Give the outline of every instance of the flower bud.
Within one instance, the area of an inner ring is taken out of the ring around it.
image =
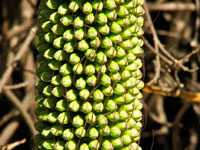
[[[142,114],[140,110],[134,110],[132,116],[134,120],[138,121],[142,120]]]
[[[88,147],[89,145],[90,150],[98,150],[100,146],[100,142],[99,144],[98,140],[93,140],[89,143]]]
[[[114,0],[105,0],[105,8],[112,10],[116,8],[116,4]]]
[[[118,138],[112,138],[111,141],[112,145],[116,148],[121,148],[123,146],[123,142],[122,142],[121,138],[117,137]]]
[[[42,94],[38,94],[35,99],[35,102],[40,103],[38,102],[43,101],[47,98]]]
[[[95,68],[96,72],[100,73],[99,72],[102,74],[106,74],[105,73],[107,69],[106,70],[106,65],[105,64],[103,65],[99,64],[95,64]]]
[[[49,96],[51,96],[51,92],[52,86],[48,85],[47,87],[46,85],[42,91],[43,94],[48,97]]]
[[[99,127],[105,127],[108,123],[107,117],[102,114],[100,115],[98,115],[97,118],[96,122]]]
[[[107,86],[111,84],[111,80],[109,76],[107,74],[103,74],[100,79],[100,83],[104,86]]]
[[[121,17],[123,18],[117,18],[117,20],[116,20],[118,24],[122,27],[128,27],[130,25],[130,21],[129,18],[125,17],[127,18]]]
[[[112,122],[117,122],[119,119],[119,114],[116,110],[115,112],[113,112],[107,115],[108,120]]]
[[[61,62],[55,60],[51,60],[48,64],[48,67],[52,70],[59,70],[60,66],[61,66]]]
[[[113,21],[116,20],[117,16],[117,13],[115,9],[113,10],[107,10],[106,9],[105,14],[109,20]]]
[[[120,58],[124,58],[125,55],[126,57],[126,52],[122,47],[118,46],[116,49],[116,57]]]
[[[62,127],[60,124],[55,124],[57,125],[53,125],[50,130],[51,132],[54,136],[58,136],[62,135],[63,132]]]
[[[81,125],[82,127],[84,123],[84,119],[79,115],[78,115],[74,117],[72,121],[72,125],[77,128],[81,127]]]
[[[84,14],[88,14],[92,12],[93,9],[91,3],[90,2],[86,2],[83,6],[82,10]]]
[[[98,27],[98,31],[103,35],[108,35],[110,31],[110,29],[108,25],[106,24]]]
[[[69,11],[68,4],[64,3],[59,6],[57,11],[59,15],[63,16],[69,13]]]
[[[71,65],[67,63],[66,63],[62,65],[59,70],[60,74],[62,74],[64,76],[71,74],[72,70]]]
[[[79,111],[80,106],[80,102],[76,100],[75,100],[71,102],[70,101],[68,108],[69,106],[70,111],[75,112]]]
[[[105,53],[107,57],[112,58],[114,58],[116,55],[116,49],[115,51],[114,47],[109,48],[111,49],[106,49]]]
[[[74,50],[73,42],[68,42],[64,44],[63,50],[68,53],[72,53]]]
[[[131,76],[131,72],[127,70],[123,70],[121,74],[119,75],[121,75],[121,79],[124,80],[126,80],[130,78]]]
[[[124,40],[121,44],[120,42],[120,46],[126,50],[130,50],[133,46],[133,45],[130,39],[126,39],[128,40]]]
[[[98,32],[97,31],[94,27],[90,27],[92,28],[89,28],[87,32],[87,36],[89,39],[93,39],[97,37]]]
[[[79,97],[83,100],[87,100],[88,99],[90,95],[90,91],[87,89],[82,89],[79,93]]]
[[[122,41],[122,36],[120,34],[114,35],[116,34],[111,34],[109,37],[112,42],[116,44],[117,43],[121,43]]]
[[[103,100],[104,98],[104,94],[100,91],[102,90],[97,89],[92,93],[92,97],[94,101],[99,102]]]
[[[94,14],[93,13],[89,13],[91,14],[86,15],[84,19],[86,24],[92,24],[94,22],[95,18]]]
[[[40,79],[45,82],[50,82],[52,80],[50,79],[52,76],[52,71],[48,70],[47,70],[41,74]]]
[[[129,123],[126,121],[127,122],[123,121],[119,121],[121,122],[117,122],[116,125],[119,129],[120,128],[121,131],[124,131],[130,128]]]
[[[67,108],[67,104],[66,100],[62,99],[58,101],[57,100],[56,107],[55,105],[56,110],[61,111],[61,112],[66,110]]]
[[[118,4],[120,4],[124,3],[124,0],[116,0],[114,1]]]
[[[60,61],[64,61],[66,58],[66,52],[62,50],[57,50],[59,51],[56,51],[53,57],[56,59],[54,60]]]
[[[122,110],[119,111],[119,120],[123,121],[127,120],[129,116],[128,112],[122,109]]]
[[[114,150],[114,148],[112,144],[109,140],[103,140],[102,145],[102,149],[105,150]],[[113,1],[114,1],[115,0],[113,0]]]
[[[57,101],[58,100],[54,97],[50,97],[46,98],[43,102],[43,104],[46,108],[53,109],[54,109]]]
[[[111,126],[110,132],[110,136],[115,137],[119,137],[121,135],[121,131],[117,126],[113,126],[112,128]]]
[[[47,83],[40,80],[36,82],[35,87],[38,91],[42,91],[47,85]],[[37,102],[37,101],[36,100],[36,102]],[[38,100],[38,102],[39,102],[39,101]]]
[[[89,146],[85,143],[84,143],[80,146],[80,150],[89,150]]]
[[[96,56],[96,62],[100,64],[105,64],[107,62],[107,58],[105,54],[101,51],[99,51]]]
[[[127,135],[131,137],[132,138],[138,137],[140,135],[137,129],[133,128],[130,129],[125,131],[125,135]]]
[[[59,86],[55,87],[54,87],[51,92],[55,97],[62,97],[64,92],[64,91],[63,87]]]
[[[60,20],[61,24],[65,25],[63,26],[68,26],[72,24],[72,16],[70,15],[67,15],[63,16]]]
[[[76,74],[82,74],[83,70],[83,65],[80,63],[79,63],[73,66],[73,72]]]
[[[85,50],[89,49],[89,44],[84,40],[80,40],[82,41],[78,42],[78,50],[83,51],[87,51]]]
[[[86,132],[87,131],[83,128],[85,127],[80,127],[75,130],[75,135],[79,138],[83,138],[85,136]]]
[[[117,15],[121,17],[124,17],[128,15],[129,13],[128,9],[125,7],[121,5],[120,5],[117,11]]]
[[[115,22],[112,22],[110,26],[110,31],[115,34],[119,34],[122,30],[122,29],[119,23]]]
[[[75,18],[73,22],[73,26],[76,28],[82,28],[84,25],[84,21],[82,17],[79,16]]]
[[[117,95],[121,95],[125,93],[126,91],[126,90],[121,84],[117,83],[114,88],[114,93]]]
[[[101,43],[100,39],[97,37],[96,38],[90,41],[90,46],[96,49],[96,48],[100,47]]]
[[[136,61],[136,56],[132,53],[131,52],[126,55],[126,59],[128,63],[132,63],[135,59]]]
[[[46,42],[51,43],[53,42],[56,37],[56,35],[51,32],[49,32],[45,34],[44,37],[46,41]]]
[[[41,132],[45,127],[41,122],[37,122],[33,124],[35,125],[34,126],[37,131]]]
[[[66,100],[71,102],[72,101],[76,100],[77,98],[77,94],[75,90],[73,89],[71,89],[67,91],[66,94]]]
[[[55,145],[55,141],[52,139],[46,139],[42,144],[43,147],[48,150],[54,150]]]
[[[70,127],[69,129],[65,129],[63,132],[62,137],[63,139],[69,141],[73,139],[74,138],[74,134],[72,129]]]
[[[105,109],[110,112],[115,111],[117,110],[117,106],[116,102],[112,100],[108,100],[105,106]]]
[[[86,114],[87,114],[91,112],[93,107],[92,106],[90,103],[91,102],[85,102],[82,104],[81,111]]]
[[[91,139],[94,139],[98,138],[99,134],[98,130],[96,128],[92,127],[89,131],[88,137]]]
[[[128,150],[142,150],[142,148],[136,143],[132,143],[128,146]]]
[[[86,58],[90,61],[94,61],[94,60],[96,56],[96,50],[92,49],[88,49],[85,53]]]
[[[92,64],[88,64],[85,68],[85,70],[84,70],[86,75],[91,76],[94,74],[95,74],[95,68]]]
[[[134,87],[130,89],[127,91],[131,94],[135,96],[135,95],[139,94],[139,89],[136,88],[138,87]]]
[[[69,141],[65,144],[65,146],[66,150],[76,150],[76,148],[77,146],[75,141],[71,140]]]
[[[118,72],[114,73],[110,73],[111,79],[113,82],[119,82],[121,79],[120,73]]]
[[[80,29],[75,30],[74,37],[78,40],[82,40],[84,37],[84,33],[85,35],[84,30],[83,28],[78,28]]]
[[[143,88],[144,86],[144,82],[140,80],[137,82],[136,88],[137,86],[137,90],[138,88],[139,90]]]
[[[75,12],[79,9],[79,5],[78,2],[74,1],[71,1],[68,7],[71,12]]]
[[[132,140],[132,138],[128,135],[124,134],[124,136],[123,134],[121,138],[122,140],[124,145],[128,145],[131,144]]]
[[[104,87],[103,86],[102,91],[105,96],[112,96],[113,94],[113,89],[111,85],[108,85],[110,86]]]
[[[60,37],[56,38],[53,42],[53,46],[58,49],[64,48],[63,47],[65,43],[64,39],[62,38],[64,37]]]
[[[64,26],[61,24],[56,24],[52,26],[51,31],[56,35],[62,35],[65,30],[65,26]]]
[[[136,122],[135,126],[133,127],[138,131],[140,131],[142,128],[142,123],[140,122]]]
[[[85,119],[87,122],[87,123],[91,124],[95,122],[96,120],[96,115],[92,112],[90,112],[90,113],[86,115]]]
[[[122,33],[121,35],[124,41],[125,40],[130,39],[130,38],[132,35],[132,33],[127,29],[125,29]]]
[[[60,4],[61,3],[56,0],[47,0],[46,5],[48,8],[53,9],[57,9]]]
[[[48,122],[52,123],[56,123],[57,122],[57,118],[59,114],[59,112],[55,111],[54,112],[50,112],[48,116]]]
[[[100,133],[100,135],[107,136],[109,136],[110,132],[110,128],[107,124],[106,126],[102,126],[102,127],[98,129]]]
[[[61,81],[61,84],[65,87],[70,87],[72,84],[73,80],[71,75],[66,75],[68,76],[64,76]]]
[[[48,49],[44,52],[43,57],[45,57],[47,59],[52,60],[53,58],[53,56],[56,51],[55,49],[51,48]]]
[[[109,68],[109,72],[110,71],[113,73],[117,73],[120,69],[119,65],[114,61],[112,60],[108,68]]]
[[[51,127],[47,127],[43,129],[41,133],[42,136],[46,138],[50,138],[54,136],[53,135],[51,132]]]
[[[63,36],[64,40],[69,41],[73,40],[74,34],[72,29],[67,29],[63,34]]]
[[[84,89],[86,86],[86,82],[82,77],[80,78],[77,80],[76,79],[75,87],[80,90]]]
[[[57,13],[59,12],[56,12],[52,13],[49,17],[49,19],[52,23],[57,24],[61,21],[60,20],[61,16]]]
[[[145,12],[143,8],[141,7],[143,6],[138,5],[140,6],[136,7],[135,8],[130,10],[130,13],[134,14],[136,16],[142,16]]]
[[[89,86],[95,86],[97,79],[95,75],[91,75],[93,76],[88,77],[86,81]]]
[[[99,112],[99,113],[103,111],[104,107],[104,106],[102,102],[97,103],[95,102],[94,101],[93,105],[92,109],[93,108],[95,112]]]
[[[125,68],[125,69],[131,72],[136,71],[137,70],[137,66],[134,62],[130,64],[128,64]]]
[[[101,25],[102,25],[106,24],[108,20],[107,19],[106,15],[104,13],[100,13],[98,14],[97,15],[96,22],[100,24]]]
[[[103,7],[103,2],[98,0],[94,0],[92,4],[94,10],[98,11],[102,11]]]
[[[104,37],[102,40],[102,48],[108,49],[112,47],[113,45],[111,39],[107,37]]]
[[[65,142],[63,141],[60,141],[56,142],[55,147],[54,145],[54,150],[65,150]]]
[[[80,62],[80,58],[81,59],[78,53],[72,53],[69,57],[69,62],[73,65],[74,65]]]

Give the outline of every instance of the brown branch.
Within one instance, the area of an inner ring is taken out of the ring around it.
[[[0,82],[0,92],[1,94],[4,86],[7,82],[9,78],[13,71],[13,70],[16,66],[18,61],[24,56],[25,56],[24,54],[26,53],[30,44],[35,36],[36,35],[32,32],[36,32],[37,27],[35,26],[32,28],[31,28],[27,37],[19,50],[14,59],[12,65],[8,66],[8,67],[4,73]]]
[[[166,3],[159,4],[153,3],[147,3],[147,5],[150,11],[194,11],[196,10],[195,5],[194,3],[189,3],[173,2],[170,2]]]
[[[20,145],[25,143],[26,141],[25,137],[24,139],[23,139],[19,141],[17,141],[15,142],[2,147],[2,149],[0,150],[11,150]]]

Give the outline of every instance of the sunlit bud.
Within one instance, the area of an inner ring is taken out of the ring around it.
[[[71,12],[75,12],[79,9],[79,5],[78,2],[74,1],[71,1],[68,7],[69,8]]]
[[[54,136],[53,135],[51,132],[51,127],[47,127],[43,129],[41,133],[42,136],[46,138],[50,138]]]
[[[46,85],[42,91],[43,94],[48,97],[48,96],[52,96],[51,95],[52,86],[48,85],[47,87]]]
[[[133,46],[133,45],[130,39],[126,39],[128,40],[125,40],[119,45],[126,50],[130,50]]]
[[[139,79],[139,83],[138,81],[136,86],[139,90],[143,88],[144,86],[144,82],[140,80]]]
[[[110,31],[110,29],[108,25],[106,24],[98,27],[98,31],[103,35],[108,35]]]
[[[64,3],[62,4],[58,7],[57,13],[58,11],[58,14],[63,16],[69,13],[69,11],[68,4]]]
[[[85,143],[84,143],[80,146],[80,150],[89,150],[89,146]]]
[[[64,44],[63,50],[68,53],[72,53],[74,51],[74,47],[73,42],[68,42]]]
[[[108,19],[114,21],[112,20],[116,20],[117,17],[117,13],[115,9],[113,10],[107,10],[105,11],[105,15],[106,15]]]
[[[121,24],[119,24],[116,22],[112,22],[110,26],[110,31],[115,34],[117,34],[121,32],[122,30],[122,29],[120,25]]]
[[[121,78],[122,80],[126,80],[131,77],[131,72],[127,70],[123,70],[121,74]]]
[[[104,13],[100,13],[98,14],[97,15],[96,22],[102,25],[106,24],[108,20],[107,19],[106,15]]]
[[[79,101],[75,100],[71,102],[70,101],[68,108],[69,106],[70,111],[75,112],[79,111],[80,105]]]
[[[56,110],[61,111],[65,111],[67,108],[67,104],[66,100],[62,99],[58,101],[57,102],[55,108]]]
[[[133,128],[132,128],[130,129],[129,129],[125,131],[125,135],[127,135],[131,137],[132,138],[138,137],[140,135],[137,129]]]
[[[116,49],[115,51],[114,47],[109,48],[111,49],[106,49],[105,53],[107,57],[112,58],[114,58],[116,55]]]
[[[85,67],[85,71],[84,69],[86,75],[91,76],[95,73],[95,69],[94,65],[90,64],[89,64]]]
[[[86,58],[91,61],[95,61],[94,60],[96,56],[96,50],[92,49],[88,49],[85,53]]]
[[[71,140],[69,141],[65,144],[65,146],[66,150],[76,150],[76,148],[77,146],[75,141]]]
[[[56,142],[55,147],[54,145],[54,150],[65,150],[65,142],[63,141],[60,141]]]
[[[124,145],[128,145],[132,142],[132,138],[128,135],[124,134],[124,136],[123,134],[121,138],[122,140]]]
[[[84,102],[82,105],[81,110],[83,113],[87,114],[91,112],[92,110],[92,104],[91,106],[90,102]]]
[[[102,127],[98,129],[100,133],[100,135],[107,136],[109,136],[110,132],[110,127],[107,125],[103,126]]]
[[[57,50],[54,55],[53,58],[54,56],[55,60],[60,61],[64,61],[66,58],[66,52],[62,50]]]
[[[95,75],[91,75],[93,76],[88,77],[86,81],[89,86],[95,86],[97,79]]]
[[[92,97],[94,101],[99,102],[103,100],[104,99],[104,95],[101,91],[101,90],[98,89],[96,90],[92,93]]]
[[[84,30],[83,28],[80,28],[76,30],[75,29],[74,36],[77,40],[82,40],[84,37],[84,33],[85,35]]]
[[[66,100],[69,101],[73,101],[77,99],[77,94],[75,90],[73,89],[71,89],[67,91],[66,94]]]
[[[134,110],[132,115],[133,119],[137,120],[135,121],[140,121],[142,118],[142,114],[140,110]]]
[[[139,94],[139,89],[136,88],[138,87],[134,87],[130,89],[127,91],[131,94],[135,96],[135,95]]]
[[[129,12],[126,7],[122,6],[121,4],[117,11],[118,16],[123,17],[127,16],[129,13]]]
[[[108,120],[112,122],[117,122],[119,119],[119,114],[116,110],[115,112],[109,113],[107,116]]]
[[[103,7],[103,2],[98,0],[94,0],[92,4],[94,10],[98,11],[102,11]]]
[[[125,40],[129,39],[132,35],[132,33],[127,29],[126,29],[122,32],[121,36],[122,35],[123,40]]]
[[[143,53],[143,49],[137,46],[130,51],[137,56],[139,56]]]
[[[54,97],[50,97],[46,98],[43,102],[43,104],[46,108],[53,109],[54,109],[57,101],[58,100]]]
[[[70,127],[69,129],[65,129],[63,132],[62,137],[64,140],[68,140],[68,141],[73,139],[74,138],[74,134],[72,129]]]
[[[102,112],[104,108],[104,106],[102,102],[96,103],[95,101],[93,104],[93,108],[95,112]]]
[[[56,24],[52,26],[51,31],[56,35],[62,35],[65,30],[65,26],[64,26],[61,24]]]
[[[57,9],[60,4],[60,2],[56,0],[47,0],[46,5],[48,8],[53,9]]]
[[[64,91],[63,87],[59,86],[55,87],[54,87],[51,92],[55,97],[62,97],[64,92]]]
[[[107,86],[111,84],[111,80],[109,76],[107,74],[103,74],[100,79],[100,83],[104,86]]]
[[[54,112],[50,112],[48,116],[48,121],[51,123],[56,123],[58,115],[59,115],[59,112],[55,111]]]
[[[142,148],[136,143],[131,143],[128,148],[130,149],[128,150],[142,150]]]
[[[69,41],[73,40],[74,34],[72,29],[70,29],[66,30],[63,34],[63,36],[64,40]]]
[[[101,51],[99,51],[96,56],[96,62],[100,64],[103,64],[107,62],[107,58],[105,54],[106,53],[104,53]]]
[[[116,57],[120,58],[124,58],[125,55],[126,57],[126,52],[122,47],[118,46],[116,49]]]
[[[63,16],[60,20],[62,25],[63,24],[64,26],[68,26],[71,25],[72,21],[72,16],[70,15],[65,15],[67,16]]]
[[[48,67],[52,70],[59,70],[60,67],[62,63],[56,60],[52,60],[48,63]]]
[[[102,143],[102,149],[107,150],[114,150],[114,148],[112,144],[109,140],[103,140]]]
[[[79,63],[73,66],[73,72],[76,74],[82,74],[83,70],[83,65],[80,63]]]
[[[87,37],[91,39],[92,39],[96,38],[98,33],[96,29],[93,27],[92,27],[88,29],[87,33]]]
[[[86,15],[84,19],[86,24],[92,24],[94,22],[95,18],[94,14],[93,13],[89,13],[91,14]]]
[[[91,13],[93,9],[92,6],[90,2],[87,2],[83,5],[82,10],[84,14],[87,14]]]
[[[104,87],[103,86],[102,91],[105,96],[112,96],[113,94],[113,89],[111,85],[108,85],[110,86]]]
[[[46,139],[42,144],[43,147],[48,150],[54,150],[55,145],[55,141],[52,139]]]
[[[89,145],[90,150],[98,150],[100,146],[100,144],[98,140],[93,140],[89,143],[88,147]]]
[[[98,138],[99,134],[98,130],[96,128],[92,127],[89,131],[88,137],[91,139],[94,139]]]
[[[119,111],[119,120],[124,121],[127,119],[128,119],[129,115],[128,112],[122,109],[122,110]]]
[[[90,91],[87,89],[82,89],[79,93],[79,97],[83,100],[87,100],[90,95]]]
[[[116,148],[121,148],[123,146],[123,142],[122,142],[121,138],[117,137],[119,138],[112,138],[111,141],[112,145]]]
[[[64,48],[63,47],[65,43],[64,39],[62,38],[64,37],[60,37],[56,38],[53,42],[53,46],[58,49]]]
[[[143,8],[141,8],[143,7],[139,5],[139,6],[134,8],[130,10],[130,13],[132,13],[136,16],[142,16],[145,12]]]
[[[50,43],[54,42],[53,41],[56,37],[56,35],[51,32],[49,32],[45,34],[44,37],[46,41],[46,42]]]
[[[136,58],[136,56],[132,53],[130,52],[125,56],[128,63],[132,63]]]
[[[68,76],[64,76],[61,81],[61,84],[65,87],[70,87],[72,85],[73,79],[71,75],[66,75]]]
[[[143,98],[143,94],[140,92],[134,97],[139,100]]]
[[[105,109],[108,111],[116,111],[117,110],[117,106],[116,102],[115,102],[112,100],[108,100],[105,106]]]
[[[124,121],[119,121],[121,122],[117,122],[116,125],[119,129],[120,128],[121,131],[124,131],[130,128],[129,123]]]
[[[80,127],[75,130],[75,135],[79,138],[83,138],[84,137],[86,133],[86,129],[83,128],[85,127]]]
[[[59,114],[57,118],[58,122],[61,124],[68,124],[69,120],[69,115],[65,112],[63,112]]]
[[[63,132],[62,127],[60,124],[55,124],[57,125],[53,125],[50,130],[51,132],[54,136],[58,136],[62,135]]]
[[[127,18],[121,17],[123,18],[117,18],[117,20],[116,20],[118,24],[122,27],[128,27],[130,25],[130,21],[129,18],[125,17]]]
[[[97,37],[96,38],[90,41],[90,46],[96,49],[96,48],[100,47],[101,43],[100,39]]]
[[[51,48],[48,49],[44,52],[43,57],[45,57],[47,59],[52,60],[53,58],[53,56],[56,51],[55,49]]]
[[[71,65],[67,63],[66,63],[62,65],[59,70],[59,73],[64,76],[71,74],[72,70]]]
[[[103,65],[99,64],[95,64],[95,68],[96,72],[100,73],[99,72],[102,74],[104,74],[105,73],[107,69],[106,70],[106,65],[105,64]]]
[[[107,125],[108,123],[107,117],[102,114],[97,116],[97,121],[96,122],[99,127],[103,127]]]
[[[114,93],[117,95],[121,95],[125,93],[126,91],[126,90],[121,84],[117,83],[114,88]]]
[[[114,61],[112,60],[108,68],[109,68],[109,72],[110,71],[113,73],[115,73],[119,71],[120,69],[119,65]]]
[[[52,13],[49,17],[49,19],[52,23],[56,24],[60,22],[60,20],[61,16],[56,12]]]
[[[80,40],[82,41],[78,42],[78,48],[77,46],[78,50],[83,51],[87,51],[85,50],[89,49],[89,44],[84,40]]]
[[[137,70],[137,66],[134,62],[130,64],[128,64],[125,68],[125,69],[131,72]]]
[[[92,112],[90,112],[90,113],[86,115],[85,119],[87,122],[87,123],[91,124],[95,122],[96,120],[96,115]]]
[[[113,82],[119,82],[121,79],[120,73],[118,72],[114,73],[110,73],[111,79]]]
[[[75,18],[73,22],[73,26],[76,28],[82,28],[84,25],[84,19],[81,17],[79,16]]]
[[[86,82],[82,77],[80,78],[77,80],[76,79],[75,87],[80,90],[85,88],[86,86]]]
[[[102,40],[102,48],[108,49],[112,47],[113,45],[111,39],[107,37],[104,37]]]
[[[142,123],[140,122],[136,122],[135,126],[133,127],[137,130],[140,131],[142,128]]]
[[[72,121],[72,124],[73,126],[78,128],[79,127],[83,126],[84,122],[84,119],[79,115],[78,115],[74,117]]]
[[[119,137],[121,135],[121,131],[120,128],[116,127],[118,126],[114,126],[110,128],[110,136],[115,137]]]

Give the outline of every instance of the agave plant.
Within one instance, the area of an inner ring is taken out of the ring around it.
[[[142,48],[143,42],[140,37],[143,33],[142,27],[144,10],[141,6],[144,0],[67,0],[41,0],[39,11],[38,29],[37,34],[39,38],[39,43],[37,47],[39,53],[37,59],[40,65],[36,72],[39,80],[36,84],[38,94],[35,100],[37,104],[35,111],[38,121],[35,126],[39,133],[35,137],[35,141],[37,149],[44,150],[112,150],[139,150],[142,148],[137,144],[140,138],[142,114],[141,112],[142,106],[141,100],[143,95],[140,91],[144,85],[141,79],[142,75],[140,69],[142,66],[142,62],[140,58],[143,52]]]

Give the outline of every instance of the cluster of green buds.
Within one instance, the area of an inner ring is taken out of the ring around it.
[[[142,29],[144,9],[142,8],[143,0],[45,0],[41,0],[39,8],[39,18],[38,22],[39,28],[37,32],[39,39],[39,43],[37,49],[39,53],[37,59],[40,64],[36,72],[39,80],[36,84],[37,95],[35,99],[37,106],[35,110],[38,121],[35,126],[39,133],[35,137],[35,142],[38,150],[137,150],[142,150],[138,143],[140,137],[142,114],[141,112],[142,106],[141,100],[143,96],[140,90],[144,85],[141,72],[142,62],[140,58],[143,52],[141,48],[144,44],[140,37],[143,33]]]

